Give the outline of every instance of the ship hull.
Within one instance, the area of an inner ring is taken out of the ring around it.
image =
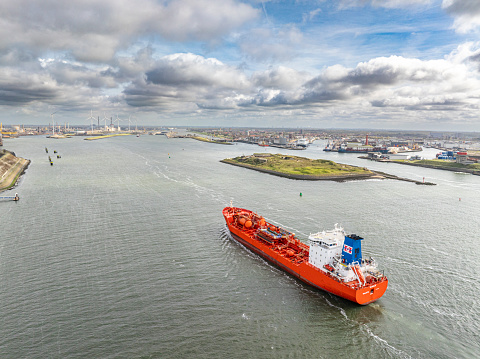
[[[337,279],[316,267],[308,263],[308,259],[299,263],[296,263],[270,246],[256,239],[252,231],[246,231],[230,222],[228,216],[225,216],[228,228],[234,239],[252,251],[286,272],[307,284],[318,289],[329,292],[343,298],[361,305],[366,305],[379,299],[385,292],[389,283],[386,278],[382,281],[369,285],[362,286],[348,285],[341,282]]]

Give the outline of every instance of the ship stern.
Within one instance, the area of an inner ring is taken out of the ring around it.
[[[383,296],[387,289],[388,285],[388,279],[385,279],[379,282],[360,288],[356,290],[356,302],[362,305],[366,305],[374,302]]]

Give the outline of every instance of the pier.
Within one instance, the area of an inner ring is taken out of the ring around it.
[[[19,201],[20,197],[19,197],[18,193],[15,193],[15,196],[0,196],[0,200],[9,201],[7,200],[15,201]]]

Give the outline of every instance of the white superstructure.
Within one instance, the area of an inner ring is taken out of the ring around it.
[[[356,261],[348,260],[348,255],[352,253],[352,247],[348,245],[355,240],[363,239],[355,235],[349,235],[347,242],[344,229],[336,224],[333,230],[318,232],[309,236],[309,263],[322,271],[326,272],[344,282],[348,282],[357,280],[363,285],[365,285],[367,276],[373,276],[378,278],[384,275],[377,270],[377,265],[373,259],[362,259],[361,257]]]
[[[309,251],[309,263],[319,268],[323,269],[324,265],[328,264],[333,266],[335,256],[341,256],[343,242],[344,244],[345,234],[344,229],[336,225],[334,230],[319,232],[314,234],[310,234],[309,239],[310,250]]]

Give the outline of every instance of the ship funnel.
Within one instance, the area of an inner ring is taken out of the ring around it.
[[[353,234],[351,235],[345,236],[342,252],[342,257],[343,263],[347,264],[351,264],[354,262],[361,262],[362,258],[361,244],[361,240],[363,240],[363,238]]]

